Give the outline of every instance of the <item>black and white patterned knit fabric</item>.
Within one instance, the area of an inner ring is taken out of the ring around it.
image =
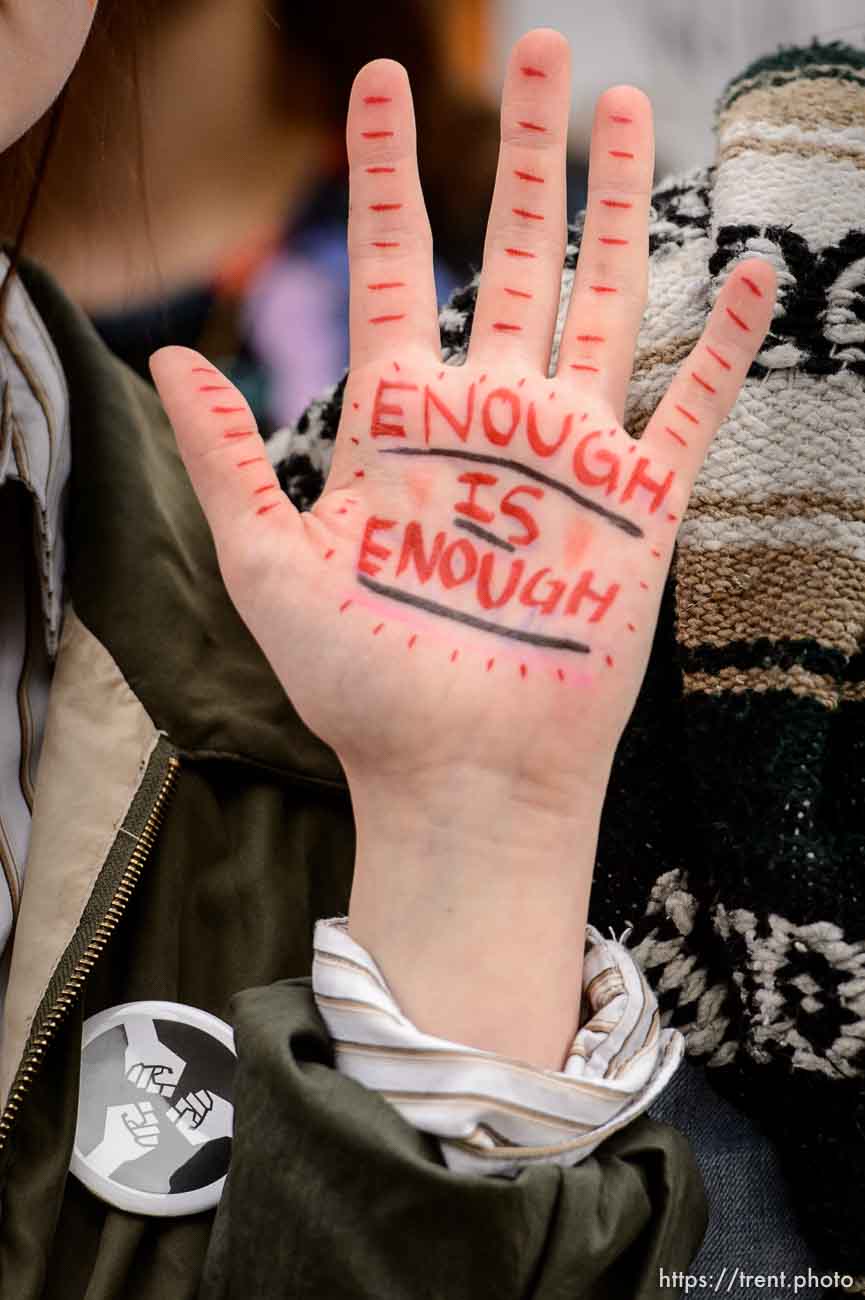
[[[634,926],[630,944],[657,993],[666,1023],[683,1030],[689,1053],[719,1090],[754,1117],[776,1143],[795,1198],[803,1232],[830,1267],[865,1275],[865,333],[865,53],[838,44],[815,45],[762,59],[729,85],[718,106],[715,165],[664,181],[654,191],[650,236],[650,289],[624,424],[638,437],[678,366],[697,339],[722,281],[738,259],[757,253],[771,260],[779,275],[779,302],[771,330],[732,415],[717,434],[682,527],[644,686],[617,755],[605,808],[590,915],[598,928]],[[341,384],[270,444],[282,485],[300,507],[308,508],[322,491],[341,410]],[[441,322],[446,358],[458,365],[465,353],[476,294],[475,282],[443,309]],[[580,238],[579,220],[572,231],[562,283],[566,302]]]

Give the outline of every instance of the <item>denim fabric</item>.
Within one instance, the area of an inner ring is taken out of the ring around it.
[[[693,1286],[687,1293],[690,1299],[725,1293],[742,1300],[753,1295],[765,1300],[810,1300],[834,1293],[804,1282],[809,1272],[826,1275],[801,1235],[775,1148],[750,1120],[716,1093],[701,1067],[685,1062],[648,1113],[651,1117],[675,1127],[689,1138],[704,1181],[709,1205],[709,1224],[702,1246],[689,1271],[692,1278],[705,1274],[707,1286]],[[735,1267],[744,1275],[786,1275],[784,1286],[761,1287],[741,1284],[737,1274],[727,1292]],[[802,1275],[798,1290],[794,1290],[793,1275]],[[715,1288],[725,1267],[726,1272],[717,1293]],[[671,1300],[678,1291],[670,1287]]]

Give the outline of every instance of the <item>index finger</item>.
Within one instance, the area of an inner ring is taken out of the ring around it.
[[[366,65],[357,76],[351,94],[347,123],[350,193],[348,239],[350,266],[350,348],[352,369],[407,348],[420,347],[439,357],[440,351],[432,254],[432,239],[418,175],[414,116],[409,81],[402,65],[383,58]]]

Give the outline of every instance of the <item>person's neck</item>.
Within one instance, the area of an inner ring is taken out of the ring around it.
[[[287,217],[314,187],[326,134],[320,124],[294,119],[279,100],[278,89],[291,75],[279,35],[259,7],[244,0],[213,0],[186,6],[157,24],[139,58],[140,128],[133,96],[116,107],[117,116],[98,151],[92,147],[92,102],[88,104],[85,75],[71,88],[63,128],[29,245],[29,252],[48,266],[71,295],[92,311],[148,300],[211,275],[224,253]]]

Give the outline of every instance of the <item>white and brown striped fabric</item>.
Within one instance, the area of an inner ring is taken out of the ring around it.
[[[5,994],[11,936],[17,915],[29,846],[34,786],[45,721],[52,665],[62,620],[63,539],[62,511],[71,466],[67,392],[60,362],[44,326],[24,290],[16,280],[7,298],[0,342],[0,872],[0,1008]],[[0,280],[5,275],[7,260],[0,256]]]
[[[572,1166],[587,1157],[600,1143],[645,1110],[670,1080],[682,1057],[683,1039],[677,1030],[661,1030],[656,1000],[634,960],[620,942],[605,939],[592,927],[588,927],[582,990],[584,1017],[562,1071],[547,1070],[423,1033],[402,1013],[373,957],[350,937],[344,917],[317,922],[312,983],[317,1005],[333,1040],[338,1070],[385,1097],[412,1125],[439,1138],[446,1165],[459,1172],[512,1173],[526,1163],[543,1162]]]

